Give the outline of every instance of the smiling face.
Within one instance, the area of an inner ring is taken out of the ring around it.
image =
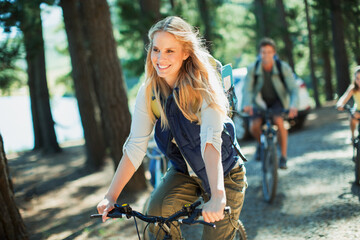
[[[155,33],[153,38],[153,42],[151,52],[151,61],[158,75],[166,81],[171,88],[173,88],[177,78],[179,72],[184,60],[186,60],[189,55],[184,51],[181,43],[171,34],[167,32],[160,31]]]

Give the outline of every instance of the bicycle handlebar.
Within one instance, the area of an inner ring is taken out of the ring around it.
[[[201,204],[200,200],[192,204],[185,204],[181,210],[166,218],[166,217],[145,215],[139,212],[132,210],[129,204],[124,204],[121,206],[117,204],[114,205],[114,209],[110,211],[107,215],[107,217],[114,218],[121,218],[125,217],[127,218],[136,217],[145,222],[150,223],[160,223],[162,224],[171,222],[176,221],[182,224],[189,224],[187,225],[200,224],[207,225],[215,228],[216,226],[215,224],[206,222],[202,220],[197,220],[202,214],[202,209],[196,208]],[[227,206],[224,210],[224,214],[231,214],[231,209]],[[93,214],[89,217],[94,218],[101,218],[103,214]],[[182,217],[188,217],[184,219],[179,219]]]
[[[258,114],[264,117],[266,116],[271,117],[275,115],[279,115],[284,116],[287,114],[289,114],[289,110],[287,108],[285,111],[285,109],[280,112],[275,112],[270,109],[255,109],[254,112],[254,114]]]
[[[281,113],[276,113],[274,112],[270,109],[261,109],[255,108],[257,109],[253,109],[253,114],[257,114],[263,117],[267,116],[270,117],[271,117],[275,115],[280,115],[284,117],[286,117],[286,114],[289,114],[289,109],[285,109],[280,112]],[[241,111],[242,112],[237,112],[240,116],[245,117],[252,117],[247,112]]]
[[[356,111],[358,113],[360,113],[360,111],[358,110],[357,110],[348,104],[345,104],[343,107],[344,110],[348,112],[351,116],[351,117],[356,119],[359,120],[360,120],[360,118],[356,118],[355,115]],[[337,108],[340,106],[335,107]]]

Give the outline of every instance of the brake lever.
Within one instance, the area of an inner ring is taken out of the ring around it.
[[[209,226],[213,228],[216,228],[216,225],[212,223],[207,222],[203,220],[196,220],[198,217],[202,215],[202,209],[194,209],[192,213],[188,218],[184,219],[179,219],[178,222],[182,224],[192,225],[193,224],[201,224]],[[231,214],[231,208],[228,206],[227,205],[224,209],[224,214]]]
[[[109,212],[108,211],[107,217],[114,218],[121,218],[125,217],[129,219],[130,218],[132,217],[132,209],[128,204],[124,204],[120,206],[119,204],[114,204],[114,208]],[[93,214],[89,217],[94,218],[101,218],[102,216],[102,214]]]
[[[125,217],[129,218],[126,214],[122,213],[119,211],[110,211],[107,215],[107,217],[114,218],[121,218]],[[101,214],[93,214],[89,217],[92,218],[102,218],[103,215]]]

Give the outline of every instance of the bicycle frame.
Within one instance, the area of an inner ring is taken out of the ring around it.
[[[268,142],[270,141],[274,143],[275,145],[277,142],[277,130],[274,125],[271,113],[267,111],[266,113],[265,111],[265,124],[263,124],[262,130],[260,138],[260,142],[265,145],[264,146],[266,149],[268,146]]]
[[[257,112],[261,114],[264,119],[264,123],[262,127],[260,138],[260,157],[262,164],[262,185],[263,195],[266,202],[271,203],[275,199],[277,188],[278,178],[278,174],[277,170],[278,166],[277,151],[277,129],[273,122],[273,118],[275,114],[270,110],[265,110]]]
[[[357,131],[358,129],[357,135],[353,140],[353,160],[355,163],[355,183],[358,185],[360,185],[360,123],[358,123],[357,126]],[[345,104],[344,109],[347,110],[352,118],[355,118],[354,116],[354,112],[351,106]],[[356,118],[358,121],[360,121],[360,119]]]
[[[360,185],[360,125],[358,122],[358,134],[356,138],[354,140],[354,149],[356,145],[356,151],[357,153],[355,159],[355,183],[358,185]]]

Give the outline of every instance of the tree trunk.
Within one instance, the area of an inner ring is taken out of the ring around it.
[[[341,3],[343,1],[337,0],[330,0],[331,11],[332,33],[333,39],[334,55],[336,67],[337,85],[337,93],[340,97],[345,91],[350,83],[349,69],[347,68],[349,67],[347,55],[345,47],[344,33],[343,29],[344,29],[342,16]]]
[[[109,7],[106,0],[89,0],[85,2],[79,1],[83,10],[83,18],[86,36],[89,46],[90,61],[95,70],[94,75],[96,92],[101,110],[101,114],[103,122],[105,136],[107,143],[110,148],[110,153],[116,167],[122,156],[122,148],[129,134],[130,129],[131,119],[122,71],[117,54],[116,45],[111,24]],[[132,179],[127,185],[127,189],[136,190],[140,190],[145,188],[146,184],[143,167],[140,167]]]
[[[284,5],[283,0],[276,0],[276,4],[279,14],[279,23],[281,26],[281,35],[283,39],[285,46],[285,51],[287,59],[287,60],[293,71],[295,74],[295,66],[293,58],[293,47],[292,43],[288,29],[288,24],[286,18],[286,14]]]
[[[23,240],[28,239],[28,237],[24,223],[16,204],[11,181],[8,168],[6,156],[4,150],[3,143],[3,139],[0,133],[0,204],[0,233],[1,239],[8,240]]]
[[[332,81],[332,69],[330,57],[331,53],[332,43],[331,45],[330,26],[330,9],[328,0],[317,0],[313,6],[315,10],[316,15],[315,16],[316,21],[315,22],[316,30],[315,35],[318,37],[317,42],[315,49],[317,49],[320,56],[322,60],[322,64],[319,66],[323,74],[324,82],[325,82],[324,87],[325,97],[327,101],[334,100],[334,93]]]
[[[346,12],[346,16],[345,16],[348,21],[347,25],[349,25],[347,33],[348,35],[348,41],[354,56],[354,59],[358,66],[360,63],[360,17],[359,19],[360,13],[360,1],[358,0],[350,0],[352,1],[347,1],[344,5],[345,9],[343,10]]]
[[[23,33],[26,53],[26,59],[28,67],[29,88],[31,97],[32,111],[34,122],[34,133],[37,134],[36,138],[42,138],[36,140],[37,148],[42,149],[44,153],[55,153],[61,151],[57,141],[54,127],[54,123],[51,112],[49,100],[49,96],[46,76],[45,61],[44,45],[42,31],[42,26],[40,14],[40,7],[36,3],[24,1],[23,6],[24,10],[21,25],[21,29]]]
[[[267,0],[256,0],[254,1],[255,7],[255,13],[257,29],[258,40],[264,37],[269,37],[270,31],[269,33],[269,28],[268,28],[266,23],[265,6],[265,1]]]
[[[213,40],[212,28],[211,23],[211,19],[209,13],[210,13],[207,1],[205,0],[197,0],[197,2],[200,13],[201,18],[204,25],[204,37],[206,41],[207,42],[211,43]],[[210,53],[212,53],[212,49],[211,44],[207,44],[208,49]]]
[[[354,25],[357,25],[355,26],[354,27],[354,36],[353,49],[355,57],[355,62],[356,60],[357,65],[360,65],[360,32],[359,30],[360,21],[358,21],[359,23]],[[360,16],[360,10],[357,14],[357,16]]]
[[[174,10],[176,5],[175,2],[175,0],[169,0],[171,7],[172,10]]]
[[[315,70],[313,57],[314,55],[312,39],[312,32],[310,20],[309,13],[308,3],[307,0],[304,0],[305,6],[306,17],[308,32],[309,49],[310,51],[309,55],[310,67],[311,77],[314,94],[314,98],[316,105],[317,108],[321,107],[321,105],[319,99],[318,88],[318,84],[317,80],[315,76]]]
[[[147,32],[150,27],[161,18],[160,9],[160,0],[139,0],[140,9],[141,15],[141,21],[144,25],[143,31],[141,33],[143,41],[145,46],[148,44],[148,39]]]
[[[354,42],[353,40],[354,44],[353,48],[354,50],[355,60],[358,66],[359,64],[360,66],[360,18],[359,20],[360,12],[360,1],[356,1],[356,4],[355,9],[353,14],[354,18]]]
[[[33,125],[34,141],[34,150],[39,150],[43,147],[44,143],[44,140],[42,136],[41,127],[39,116],[39,112],[36,95],[35,82],[36,77],[33,70],[32,69],[36,67],[31,65],[31,61],[29,64],[30,58],[28,61],[27,59],[28,65],[28,70],[27,68],[28,78],[28,83],[30,99],[31,113]]]
[[[320,39],[320,53],[323,60],[323,68],[325,84],[325,96],[327,101],[333,100],[334,98],[334,93],[332,81],[332,69],[331,65],[330,54],[331,44],[329,39],[331,39],[330,35],[330,31],[329,16],[328,7],[322,7],[320,10],[320,17],[322,20],[320,21],[321,25],[317,27],[322,30],[319,34]]]
[[[87,157],[87,167],[98,169],[103,165],[106,152],[106,146],[102,129],[100,109],[94,87],[94,82],[91,65],[88,52],[85,45],[86,41],[84,38],[82,30],[82,23],[80,15],[80,5],[78,0],[61,0],[60,4],[63,10],[64,22],[68,40],[69,50],[71,58],[72,68],[72,74],[74,81],[75,90],[79,108],[84,134]]]
[[[332,79],[332,73],[331,75],[332,70],[331,67],[330,54],[329,49],[323,49],[321,53],[321,54],[323,61],[323,65],[325,84],[325,92],[326,100],[329,101],[333,100],[334,98],[334,92],[331,79]]]
[[[160,20],[161,16],[160,9],[160,0],[139,0],[140,9],[141,15],[141,22],[143,26],[140,31],[141,37],[145,46],[147,46],[149,42],[148,37],[148,31],[152,25],[156,22]],[[144,51],[142,52],[143,56],[143,62],[145,62],[146,56],[146,49],[144,46]]]

